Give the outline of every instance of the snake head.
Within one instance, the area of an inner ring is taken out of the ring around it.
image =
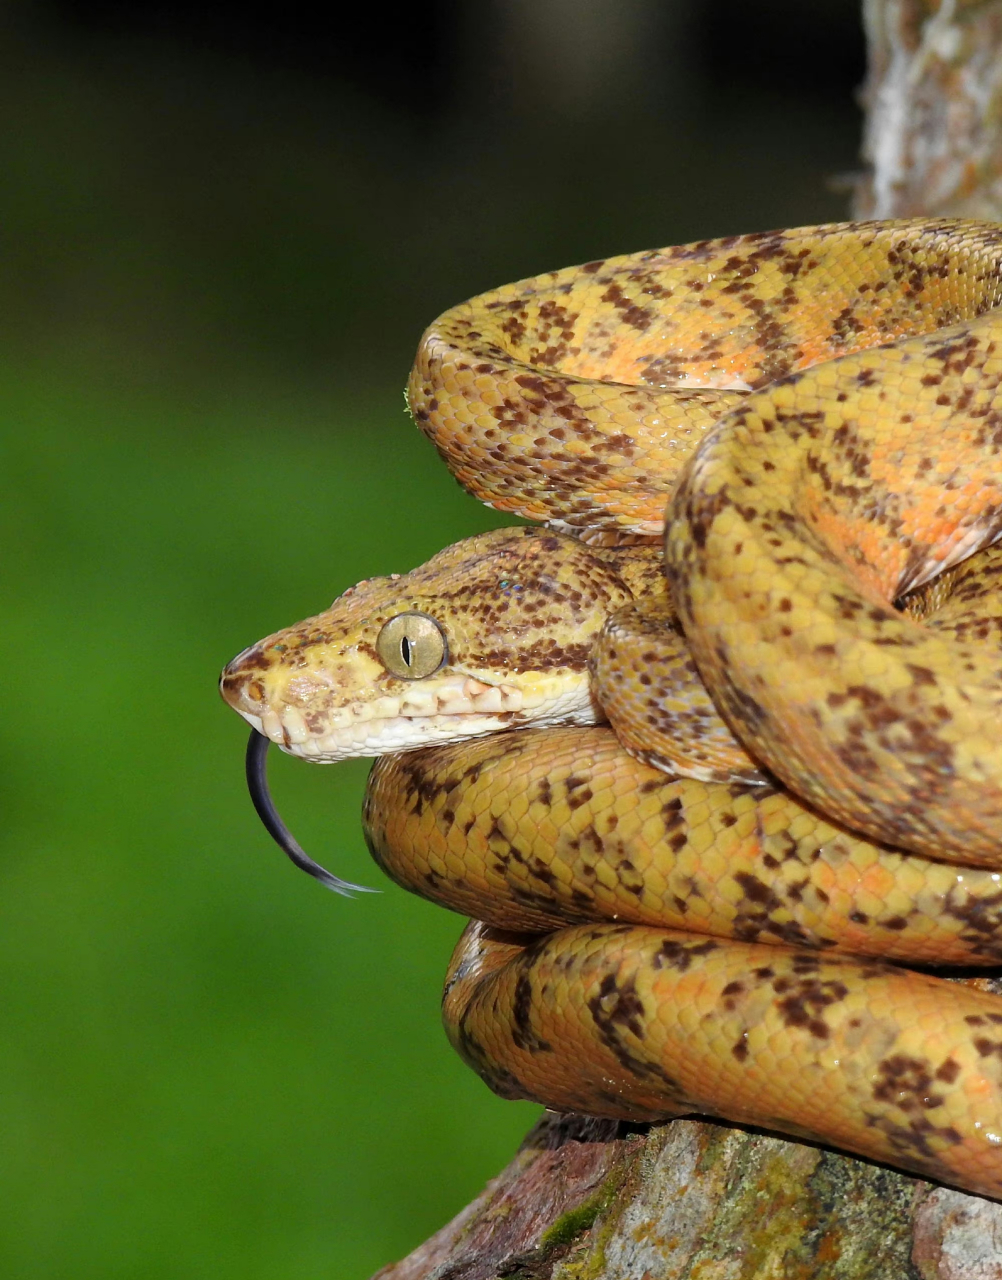
[[[528,724],[593,723],[602,717],[589,692],[588,659],[593,640],[611,611],[633,598],[613,566],[574,538],[533,527],[493,531],[456,543],[408,574],[368,579],[347,590],[324,612],[265,638],[238,655],[221,673],[222,697],[256,729],[290,753],[319,763],[406,750]]]

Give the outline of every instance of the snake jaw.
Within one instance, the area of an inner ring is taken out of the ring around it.
[[[491,683],[461,671],[445,671],[406,687],[402,694],[352,702],[311,715],[282,700],[279,692],[251,709],[244,690],[233,691],[223,680],[224,697],[253,728],[291,755],[317,763],[331,763],[354,757],[374,756],[485,735],[530,723],[541,726],[558,723],[597,724],[603,717],[589,692],[587,679],[567,677],[566,673],[523,673],[512,682]]]

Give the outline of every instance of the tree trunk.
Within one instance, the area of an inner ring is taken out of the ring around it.
[[[645,1128],[547,1113],[528,1135],[511,1164],[456,1218],[405,1259],[380,1271],[374,1280],[580,1280],[809,1280],[1002,1280],[1002,1205],[931,1184],[865,1161],[746,1129],[693,1118]],[[857,186],[855,216],[957,215],[1002,220],[1002,0],[863,0],[870,68],[863,94],[867,115],[863,151],[871,171]]]
[[[855,214],[865,218],[893,218],[923,215],[965,216],[998,221],[1002,215],[1002,1],[986,0],[862,0],[870,66],[862,97],[867,113],[862,153],[871,170],[857,190]]]
[[[924,1182],[870,1163],[757,1132],[698,1120],[677,1120],[642,1132],[610,1122],[546,1114],[529,1134],[512,1163],[462,1213],[406,1259],[381,1270],[375,1280],[495,1280],[495,1276],[539,1280],[811,1280],[995,1280],[1002,1275],[1002,1205]]]

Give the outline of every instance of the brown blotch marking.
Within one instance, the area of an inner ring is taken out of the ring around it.
[[[773,983],[773,989],[781,998],[775,1002],[786,1026],[803,1028],[816,1038],[829,1039],[830,1029],[821,1014],[826,1009],[844,1000],[848,994],[848,987],[840,981],[804,977],[798,980],[778,978]]]
[[[873,1085],[872,1094],[875,1101],[895,1106],[906,1112],[935,1109],[943,1104],[943,1096],[932,1091],[934,1079],[928,1060],[903,1054],[894,1054],[882,1060],[878,1065],[879,1080]]]
[[[536,1034],[533,1028],[531,1019],[533,992],[531,978],[525,970],[519,974],[516,982],[512,1006],[512,1039],[517,1048],[530,1053],[551,1052],[552,1046]],[[535,957],[530,958],[530,964]]]
[[[669,1095],[675,1097],[681,1096],[681,1089],[677,1081],[670,1077],[658,1062],[642,1057],[624,1039],[624,1034],[628,1034],[639,1040],[644,1038],[644,1007],[631,977],[620,982],[614,974],[609,973],[603,978],[596,995],[589,1000],[588,1007],[600,1040],[613,1054],[623,1067],[639,1078],[655,1078],[661,1081]]]
[[[654,956],[652,962],[653,969],[672,968],[685,973],[691,966],[694,960],[710,954],[719,948],[719,943],[709,939],[699,943],[684,944],[672,939],[666,939]]]

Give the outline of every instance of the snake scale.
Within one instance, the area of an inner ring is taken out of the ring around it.
[[[409,574],[360,582],[322,613],[249,647],[223,671],[223,696],[251,723],[259,768],[268,740],[309,761],[374,755],[363,822],[375,859],[404,886],[471,917],[447,974],[443,1016],[453,1045],[496,1092],[595,1115],[650,1120],[697,1111],[822,1141],[987,1196],[1002,1196],[1002,997],[903,966],[998,966],[1002,960],[1002,637],[1002,279],[1002,227],[969,221],[923,219],[826,226],[740,236],[598,261],[508,285],[449,310],[424,334],[409,386],[410,409],[462,485],[486,503],[549,526],[503,530],[454,545]],[[307,859],[271,816],[272,827],[301,864],[343,887]]]

